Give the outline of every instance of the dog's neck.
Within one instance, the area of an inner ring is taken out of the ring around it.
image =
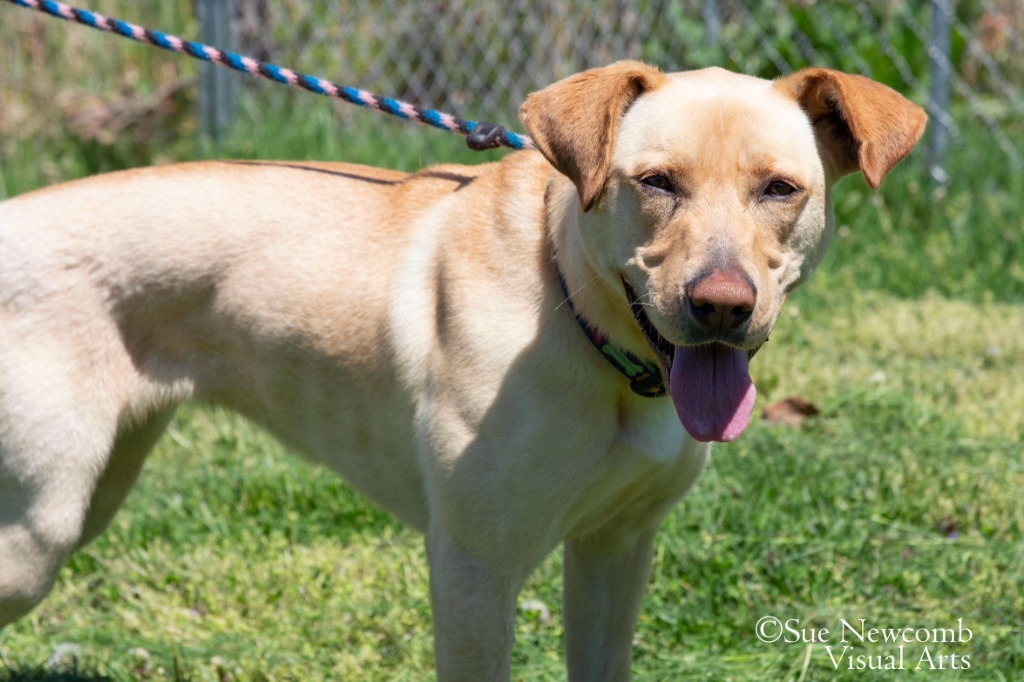
[[[634,392],[643,395],[662,395],[665,387],[655,378],[653,384],[639,373],[623,368],[639,364],[648,373],[661,374],[656,358],[644,338],[631,312],[629,302],[618,275],[603,276],[588,259],[582,242],[580,219],[582,214],[575,189],[571,183],[554,173],[548,184],[545,198],[549,239],[553,250],[552,259],[569,307],[593,344],[600,350],[605,339],[610,348],[602,350],[609,362],[632,381],[639,375],[640,379],[633,387]],[[615,358],[623,355],[629,360],[623,363]]]

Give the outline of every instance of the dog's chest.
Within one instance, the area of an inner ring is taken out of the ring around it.
[[[598,469],[601,473],[593,478],[566,519],[566,535],[593,533],[612,524],[636,525],[657,519],[694,484],[707,459],[711,445],[694,441],[686,435],[670,403],[661,399],[627,400],[620,408],[616,431],[605,451],[593,459],[602,464]]]

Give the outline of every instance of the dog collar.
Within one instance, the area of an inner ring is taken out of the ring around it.
[[[570,295],[565,280],[552,252],[552,260],[559,285],[567,303],[578,324],[594,347],[603,355],[606,360],[630,381],[630,388],[638,395],[646,397],[658,397],[666,394],[665,383],[660,368],[655,364],[645,362],[630,352],[610,343],[606,335],[588,322],[579,314]]]

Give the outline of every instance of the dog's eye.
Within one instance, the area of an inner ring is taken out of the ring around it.
[[[652,174],[641,178],[640,182],[645,185],[664,192],[675,194],[675,188],[670,179],[664,175],[660,174]]]
[[[774,180],[764,189],[764,196],[775,197],[785,197],[790,195],[797,191],[797,188],[787,182],[779,180]]]

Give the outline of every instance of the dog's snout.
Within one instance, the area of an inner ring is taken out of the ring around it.
[[[751,316],[756,303],[757,293],[755,287],[743,273],[735,270],[716,270],[691,282],[686,289],[688,306],[691,316],[704,327],[710,331],[723,332],[730,331],[743,325]]]

